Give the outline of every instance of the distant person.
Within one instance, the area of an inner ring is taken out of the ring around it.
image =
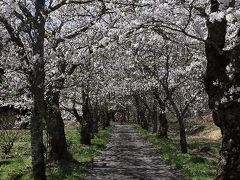
[[[120,113],[119,116],[119,120],[122,125],[126,120],[126,117],[124,113]]]

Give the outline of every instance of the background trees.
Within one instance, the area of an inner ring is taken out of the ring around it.
[[[94,132],[97,132],[99,123],[106,128],[112,118],[114,110],[109,110],[117,103],[125,104],[128,112],[146,129],[150,129],[160,137],[168,138],[168,125],[167,114],[174,114],[179,123],[179,136],[182,152],[187,153],[187,142],[185,132],[186,117],[208,112],[205,101],[209,100],[209,106],[212,111],[215,124],[220,127],[223,137],[221,153],[219,179],[239,178],[239,113],[239,3],[233,0],[224,2],[215,0],[207,1],[194,0],[190,1],[147,1],[143,0],[137,1],[69,1],[41,0],[34,2],[26,0],[8,1],[0,1],[0,53],[1,57],[0,68],[1,93],[0,98],[1,106],[12,104],[16,108],[24,107],[31,108],[32,161],[34,178],[45,179],[45,164],[43,142],[42,136],[45,125],[49,138],[50,151],[48,156],[50,161],[72,160],[72,155],[68,152],[64,128],[63,118],[75,118],[81,123],[81,143],[90,145]],[[207,91],[208,97],[204,94],[203,89]]]

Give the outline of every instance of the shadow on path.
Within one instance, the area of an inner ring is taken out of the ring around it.
[[[105,149],[102,153],[100,157],[94,161],[93,168],[85,178],[87,180],[150,180],[174,180],[179,179],[174,174],[168,165],[165,164],[156,148],[154,148],[151,144],[146,142],[130,125],[116,125],[113,130],[110,140]]]

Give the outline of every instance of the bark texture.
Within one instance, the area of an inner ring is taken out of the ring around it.
[[[152,133],[157,133],[158,127],[158,116],[157,109],[157,105],[154,103],[152,114],[151,118],[152,120],[153,128],[152,129]]]
[[[61,115],[60,104],[60,93],[64,87],[65,80],[64,76],[53,81],[53,83],[48,87],[47,94],[47,111],[48,117],[46,122],[47,128],[47,132],[49,136],[49,149],[50,147],[49,154],[49,161],[65,161],[72,160],[72,157],[67,148],[67,144],[65,134],[64,127],[64,123]],[[58,66],[59,74],[66,74],[66,73],[70,75],[70,73],[66,72],[67,63],[66,62],[63,55],[62,55],[58,57],[62,60],[60,60]]]
[[[168,138],[168,122],[166,116],[167,115],[163,112],[160,112],[159,119],[159,125],[157,133],[157,136],[160,138]]]
[[[49,161],[67,161],[72,159],[72,157],[67,148],[67,144],[65,134],[64,127],[64,123],[62,118],[60,109],[59,104],[60,93],[51,91],[48,95],[47,106],[48,116],[46,124],[47,126],[47,131],[49,138]]]
[[[45,79],[44,64],[44,48],[45,26],[45,20],[43,16],[45,2],[44,0],[40,0],[35,2],[35,8],[36,12],[35,17],[33,24],[34,29],[36,34],[35,41],[33,44],[33,51],[34,59],[36,56],[36,60],[33,64],[33,68],[31,77],[29,77],[30,81],[32,97],[33,97],[33,104],[31,122],[31,135],[32,157],[32,161],[33,179],[38,180],[46,180],[45,171],[44,153],[43,136],[43,122],[45,122],[45,106],[44,93],[45,89],[44,85]]]
[[[91,145],[91,140],[93,128],[93,121],[91,111],[90,103],[89,94],[87,90],[82,90],[82,97],[83,101],[82,110],[83,114],[82,118],[83,118],[81,126],[81,133],[80,131],[81,136],[80,140],[81,144],[90,145]]]
[[[227,22],[224,18],[222,21],[207,22],[208,34],[207,41],[205,45],[207,61],[207,69],[205,79],[205,87],[209,97],[209,106],[213,111],[213,118],[216,125],[220,127],[222,135],[222,143],[220,153],[219,173],[216,179],[227,180],[235,180],[240,179],[240,112],[239,93],[233,93],[229,94],[229,88],[240,87],[240,58],[239,54],[240,50],[239,45],[235,45],[237,46],[231,50],[227,51],[223,51],[225,44],[225,38],[227,30]],[[211,12],[218,12],[219,3],[215,0],[211,0]],[[233,68],[232,72],[230,77],[226,69],[226,68],[230,63]],[[224,96],[228,101],[224,103],[221,103],[221,100]]]
[[[105,100],[101,107],[101,114],[100,112],[101,116],[100,114],[101,117],[100,117],[103,128],[104,129],[110,126],[110,118],[111,118],[109,113],[108,110],[108,104]]]
[[[46,179],[45,174],[45,168],[44,153],[43,134],[43,124],[45,111],[44,106],[44,104],[45,106],[43,89],[38,88],[36,87],[32,87],[33,99],[33,104],[31,120],[31,127],[30,125],[31,131],[31,137],[32,157],[32,162],[33,178],[36,180],[41,180]],[[41,80],[39,79],[39,81],[43,81]]]
[[[153,93],[155,97],[156,98],[160,108],[159,123],[159,125],[157,135],[160,138],[168,138],[168,122],[166,116],[166,107],[165,103],[160,97],[156,89],[155,91],[154,89]]]
[[[98,126],[99,126],[100,117],[100,113],[99,110],[100,112],[99,108],[100,110],[99,105],[97,101],[94,106],[93,113],[93,126],[92,139],[94,136],[94,134],[99,132]]]
[[[186,138],[185,125],[182,117],[178,117],[179,127],[180,139],[180,143],[181,151],[182,153],[186,153],[188,152],[187,147],[187,142]]]

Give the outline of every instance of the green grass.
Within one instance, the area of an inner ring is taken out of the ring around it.
[[[94,139],[92,139],[92,146],[87,146],[79,144],[79,140],[80,138],[77,132],[78,131],[76,127],[76,129],[69,130],[72,132],[66,133],[68,142],[72,145],[70,145],[70,150],[73,155],[73,157],[77,160],[82,163],[88,162],[92,160],[92,158],[96,157],[99,153],[104,148],[106,143],[107,143],[109,136],[111,133],[111,128],[108,128],[104,130],[103,129],[99,131],[99,133],[95,135]]]
[[[193,150],[197,148],[197,146],[201,146],[200,141],[200,139],[198,143],[194,140],[193,139],[188,142],[190,147],[189,149],[190,153],[188,154],[182,154],[180,151],[179,145],[177,141],[176,140],[164,139],[160,139],[156,137],[157,136],[153,134],[142,129],[137,125],[134,125],[134,126],[146,140],[155,145],[159,150],[163,159],[167,162],[170,163],[173,168],[179,170],[182,177],[182,179],[189,180],[208,180],[212,179],[216,176],[217,170],[217,158],[213,158],[208,156],[205,154],[196,153],[192,153],[192,149]],[[217,148],[217,144],[215,144],[216,147],[212,148],[214,152]],[[202,139],[201,143],[203,143],[205,147],[207,144],[202,142],[206,141]]]
[[[90,163],[94,157],[98,155],[105,146],[111,133],[111,127],[104,130],[100,130],[98,134],[97,133],[92,141],[92,146],[81,145],[80,143],[79,126],[70,126],[66,128],[66,136],[69,149],[73,156],[76,161],[72,162],[67,162],[63,163],[59,166],[55,164],[47,165],[46,171],[47,179],[52,180],[58,180],[67,179],[71,180],[78,179],[83,179],[84,174],[86,169],[89,168]],[[28,131],[24,131],[24,133],[20,138],[15,144],[11,154],[8,158],[4,159],[1,153],[0,155],[0,180],[19,179],[23,180],[27,180],[31,179],[31,159],[30,154],[31,150],[30,143],[30,134]]]
[[[14,157],[16,158],[6,159],[0,159],[0,179],[2,180],[15,179],[13,178],[20,174],[28,167],[30,167],[31,162],[31,158],[21,157]]]
[[[0,150],[0,180],[14,179],[17,175],[21,174],[30,167],[31,163],[30,152],[30,135],[29,131],[23,130],[15,130],[18,134],[18,138],[16,142],[15,142],[10,154],[6,155],[4,155]],[[4,142],[0,142],[1,145]],[[0,141],[2,140],[1,138]]]

